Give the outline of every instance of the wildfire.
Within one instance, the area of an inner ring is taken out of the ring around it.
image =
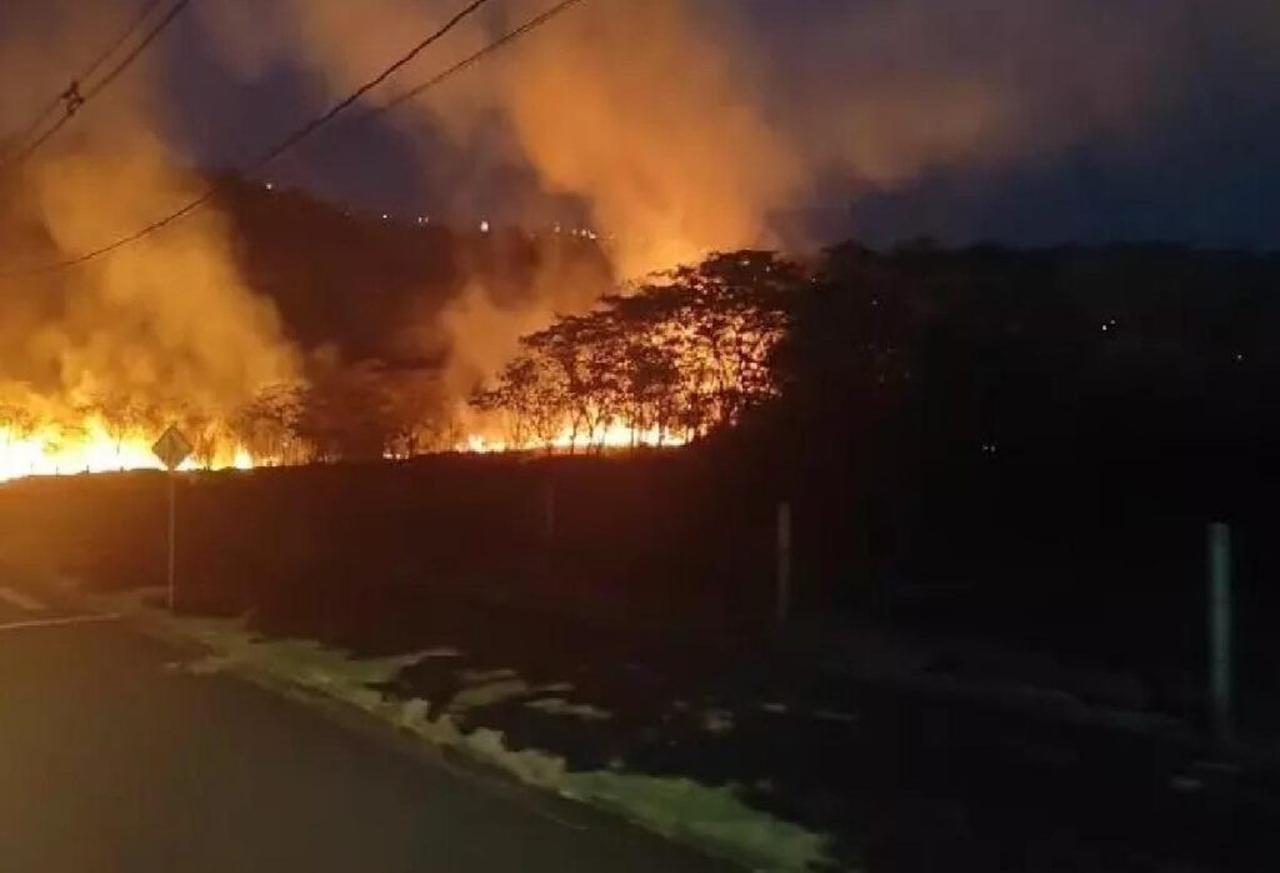
[[[455,451],[475,453],[497,453],[522,449],[568,452],[587,451],[593,449],[610,449],[674,447],[684,445],[689,441],[685,435],[655,427],[645,428],[632,426],[622,422],[617,422],[598,429],[593,433],[576,433],[567,423],[551,440],[529,442],[519,445],[513,444],[508,438],[476,433],[470,434],[455,446]]]
[[[594,308],[582,315],[561,315],[540,331],[519,338],[519,352],[469,398],[470,407],[503,424],[507,438],[496,442],[468,439],[462,445],[472,451],[497,451],[508,447],[565,449],[678,445],[722,427],[733,427],[749,409],[779,395],[773,354],[789,328],[791,299],[806,278],[800,268],[765,251],[711,255],[698,265],[679,268],[599,300]]]
[[[41,425],[26,433],[17,433],[11,428],[0,427],[0,482],[30,476],[59,475],[145,469],[164,469],[150,449],[155,437],[140,432],[119,438],[110,435],[102,422],[95,418],[88,418],[74,426],[51,423]],[[254,460],[241,445],[218,446],[212,457],[186,459],[179,469],[249,469],[255,466]]]
[[[21,385],[0,385],[0,474],[0,481],[27,476],[161,468],[151,449],[158,435],[173,423],[194,448],[183,469],[219,469],[383,458],[404,459],[441,450],[486,453],[513,451],[580,452],[677,447],[734,425],[781,393],[774,353],[790,326],[793,296],[806,281],[802,270],[766,251],[712,255],[699,265],[680,268],[601,299],[585,314],[559,316],[540,330],[519,338],[518,353],[464,400],[445,405],[437,388],[370,364],[342,367],[332,361],[315,363],[305,377],[267,383],[237,401],[201,404],[111,390],[46,396]]]
[[[51,421],[23,431],[0,425],[0,482],[32,476],[73,475],[131,470],[164,469],[152,450],[155,434],[139,431],[125,435],[115,435],[101,419],[91,415],[73,424]],[[528,440],[517,443],[494,428],[477,429],[449,447],[461,453],[497,453],[522,450],[570,453],[614,449],[676,447],[688,443],[688,435],[654,427],[638,427],[619,420],[589,433],[565,425],[550,441]],[[186,459],[177,469],[184,471],[199,469],[250,469],[283,463],[281,458],[256,458],[240,443],[222,442]],[[315,459],[307,455],[295,455],[288,462],[300,463]],[[410,454],[387,451],[386,458],[404,458]]]

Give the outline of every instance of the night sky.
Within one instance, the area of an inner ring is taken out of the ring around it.
[[[1017,244],[1161,239],[1206,245],[1272,248],[1280,244],[1280,93],[1280,23],[1274,33],[1256,33],[1257,3],[1201,4],[1203,15],[1186,17],[1186,53],[1160,74],[1168,79],[1168,100],[1125,137],[1079,137],[1055,147],[989,162],[940,161],[890,186],[865,186],[837,176],[812,186],[815,193],[780,210],[826,239],[854,234],[876,245],[924,234],[949,242],[996,241]],[[377,124],[323,138],[294,154],[270,172],[279,179],[364,210],[410,215],[425,212],[469,221],[480,215],[517,220],[510,205],[540,196],[535,173],[517,161],[486,160],[463,180],[454,172],[423,172],[421,154],[439,150],[442,168],[459,166],[457,148],[431,129]],[[314,71],[282,60],[251,82],[226,74],[197,16],[188,15],[156,52],[171,99],[165,131],[198,165],[220,167],[243,161],[331,100]],[[735,12],[754,37],[778,50],[760,57],[759,64],[779,66],[765,75],[785,75],[787,59],[805,51],[805,24],[824,13],[862,0],[736,0]],[[908,54],[894,60],[909,72],[916,60]],[[1135,29],[1117,37],[1142,42],[1145,34]],[[989,52],[997,57],[1009,47],[992,43]],[[1276,23],[1280,15],[1265,15],[1261,20]],[[938,5],[963,10],[964,2]]]

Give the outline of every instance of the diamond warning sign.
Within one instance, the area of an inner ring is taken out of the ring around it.
[[[152,447],[152,451],[159,460],[171,471],[177,468],[193,451],[193,447],[185,436],[174,426],[169,426]]]

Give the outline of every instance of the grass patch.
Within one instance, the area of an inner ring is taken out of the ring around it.
[[[587,721],[608,721],[613,717],[612,713],[589,704],[574,704],[562,697],[546,697],[525,702],[525,706],[551,715],[575,718]]]
[[[346,702],[437,746],[456,749],[525,783],[616,812],[662,835],[701,845],[758,871],[792,873],[829,867],[829,839],[755,809],[742,802],[736,785],[710,787],[685,778],[647,775],[615,769],[570,772],[563,757],[534,749],[509,749],[503,732],[483,727],[463,731],[455,717],[522,696],[573,689],[566,683],[533,688],[510,669],[459,675],[469,686],[456,694],[443,715],[433,719],[429,700],[397,698],[386,690],[399,671],[439,652],[427,651],[392,657],[361,659],[311,640],[265,638],[248,630],[243,620],[176,616],[148,605],[154,592],[135,591],[93,598],[100,607],[131,614],[163,633],[200,643],[209,652],[173,667],[200,674],[226,672],[255,674]],[[590,706],[572,704],[562,697],[541,697],[524,705],[549,713],[599,721],[607,720],[611,714]]]

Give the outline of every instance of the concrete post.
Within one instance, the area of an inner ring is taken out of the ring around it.
[[[1208,526],[1207,539],[1208,563],[1208,665],[1211,728],[1215,747],[1222,750],[1234,743],[1232,652],[1233,594],[1232,590],[1230,528],[1226,523],[1213,523]]]

